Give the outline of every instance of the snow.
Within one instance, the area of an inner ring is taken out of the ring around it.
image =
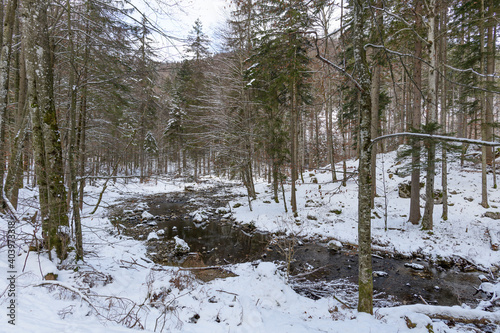
[[[416,270],[422,270],[426,267],[425,266],[420,264],[414,263],[405,263],[405,266],[408,267],[409,267]]]
[[[488,211],[498,212],[500,205],[500,192],[492,187],[493,182],[492,175],[488,174],[488,194],[491,208],[486,209],[481,206],[481,176],[480,169],[468,164],[462,171],[458,161],[453,162],[449,161],[449,216],[446,222],[441,217],[442,205],[434,205],[434,229],[428,232],[422,231],[420,225],[414,225],[408,222],[410,199],[400,198],[398,194],[398,184],[409,180],[409,176],[403,176],[402,166],[395,163],[396,151],[377,156],[377,183],[379,196],[375,198],[375,208],[372,214],[372,228],[373,248],[408,255],[419,254],[435,260],[442,259],[462,258],[487,270],[492,269],[496,271],[500,265],[500,251],[492,251],[488,231],[492,234],[500,233],[500,223],[483,215]],[[272,190],[266,182],[256,183],[256,192],[260,193],[259,197],[252,202],[252,211],[248,208],[247,198],[240,198],[230,203],[232,208],[237,202],[239,207],[232,209],[235,219],[244,223],[253,223],[258,229],[274,232],[298,233],[301,237],[322,238],[326,241],[333,239],[345,244],[357,244],[358,231],[357,226],[357,182],[349,178],[345,187],[338,182],[331,183],[331,173],[323,169],[304,172],[304,183],[298,181],[297,186],[298,217],[294,217],[292,213],[285,211],[280,193],[280,203],[275,203],[272,199]],[[357,171],[357,161],[347,161],[347,172]],[[440,169],[437,169],[435,189],[441,189]],[[337,178],[342,179],[341,164],[337,164]],[[285,186],[287,200],[289,201],[289,186]],[[234,193],[245,194],[244,188],[240,188]],[[387,232],[385,229],[385,213],[387,209]],[[425,172],[421,176],[421,181],[425,182]],[[422,211],[425,201],[421,199]],[[307,218],[312,215],[316,220]],[[384,196],[384,179],[386,196]],[[472,202],[467,199],[473,198]]]
[[[177,236],[174,237],[175,245],[175,249],[179,251],[186,252],[187,252],[191,249],[190,248],[186,241],[185,241]]]
[[[141,215],[142,219],[145,220],[154,218],[154,216],[148,212],[146,211],[144,211]]]
[[[150,240],[158,240],[159,238],[158,234],[155,232],[153,231],[149,233],[147,238],[148,242]]]
[[[464,332],[460,325],[449,327],[443,322],[430,319],[437,314],[467,319],[485,318],[493,322],[500,322],[500,313],[482,310],[486,305],[473,309],[466,306],[450,306],[408,305],[375,309],[375,315],[364,314],[345,307],[339,300],[329,297],[313,300],[297,294],[288,284],[285,276],[275,263],[265,262],[246,263],[224,266],[238,276],[202,283],[190,271],[175,267],[159,266],[146,259],[146,243],[115,233],[116,229],[108,220],[106,207],[100,207],[94,215],[90,214],[99,197],[100,188],[88,186],[83,215],[83,224],[85,259],[76,263],[70,258],[61,264],[48,259],[47,254],[28,251],[34,227],[27,221],[34,213],[36,191],[28,188],[22,189],[18,214],[22,222],[16,225],[16,326],[8,325],[5,316],[10,299],[5,292],[9,288],[6,237],[9,220],[0,216],[0,306],[3,310],[0,332],[24,332],[51,333],[55,331],[77,333],[134,332],[141,328],[144,332],[333,332],[427,332],[430,324],[435,332]],[[431,259],[459,257],[494,272],[500,264],[500,252],[492,250],[487,230],[500,233],[500,223],[483,215],[487,211],[498,211],[500,192],[489,187],[490,210],[480,207],[480,174],[472,165],[462,170],[457,163],[451,163],[449,182],[451,203],[448,222],[441,220],[439,204],[435,208],[435,228],[430,234],[407,222],[409,199],[398,198],[398,184],[408,178],[401,176],[394,161],[394,152],[379,156],[378,182],[385,176],[386,199],[381,188],[377,198],[372,230],[374,248],[405,254],[419,254]],[[298,217],[284,211],[283,203],[274,203],[269,185],[264,182],[257,182],[258,198],[252,202],[251,211],[244,196],[230,203],[230,208],[218,208],[241,223],[252,223],[261,230],[283,231],[337,246],[357,243],[357,204],[356,181],[350,177],[346,187],[331,182],[330,172],[312,169],[304,174],[305,183],[297,183]],[[105,192],[103,202],[110,206],[126,199],[145,195],[183,191],[187,187],[197,190],[210,187],[224,179],[213,178],[203,183],[186,183],[160,178],[145,184],[128,180],[126,184],[118,181]],[[500,286],[491,281],[478,283],[479,289],[496,297],[500,294]],[[176,245],[189,252],[189,245],[181,238],[175,237]],[[57,274],[56,280],[43,280],[48,273]],[[141,206],[143,219],[149,219],[146,206]],[[244,188],[239,186],[234,189],[235,194],[245,194]],[[349,171],[355,171],[356,161],[349,161]],[[385,231],[384,212],[387,208],[388,231]],[[151,232],[147,238],[156,239],[161,232]],[[373,273],[382,276],[387,273],[379,271]],[[409,329],[408,320],[416,326]],[[436,188],[440,188],[438,176]]]

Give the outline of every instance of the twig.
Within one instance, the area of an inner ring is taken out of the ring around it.
[[[91,307],[91,308],[95,310],[99,316],[99,312],[96,308],[92,303],[89,298],[80,291],[77,289],[73,287],[57,281],[45,281],[33,286],[38,287],[48,285],[53,285],[58,286],[77,294],[81,297],[81,299],[86,301]]]
[[[236,296],[240,296],[239,295],[235,293],[229,292],[222,290],[217,290],[215,291],[229,294]]]
[[[343,301],[338,298],[334,295],[333,298],[339,302],[347,308],[352,310],[353,308]]]
[[[419,294],[419,298],[425,303],[423,304],[429,305],[427,301],[420,295]]]
[[[311,271],[302,273],[292,276],[291,275],[291,279],[294,279],[306,276],[314,273],[325,268],[331,265],[326,265],[319,267]]]

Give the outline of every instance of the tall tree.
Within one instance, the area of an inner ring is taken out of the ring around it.
[[[412,224],[419,224],[421,216],[420,209],[420,143],[416,140],[412,140],[412,162],[411,185],[410,211],[409,220]],[[421,95],[422,67],[421,59],[422,55],[422,42],[420,38],[416,38],[414,54],[415,55],[413,75],[413,80],[414,84],[413,89],[413,108],[411,116],[411,127],[415,130],[419,131],[421,124],[421,109],[422,93]],[[423,8],[422,0],[415,0],[415,30],[417,34],[421,31],[422,25],[422,20]]]
[[[26,70],[28,82],[28,104],[33,126],[33,135],[37,175],[42,222],[42,228],[48,251],[55,249],[59,259],[64,259],[67,254],[67,247],[70,239],[66,200],[66,190],[64,184],[64,173],[60,135],[54,98],[53,83],[53,69],[52,62],[53,56],[50,44],[47,15],[49,2],[42,0],[26,0],[23,4],[23,34],[26,56]]]
[[[353,10],[354,20],[352,29],[353,31],[353,46],[354,58],[357,75],[358,88],[360,92],[359,105],[359,165],[358,169],[359,173],[358,189],[358,247],[359,275],[358,281],[359,289],[358,311],[373,314],[373,288],[371,246],[371,153],[372,146],[371,141],[371,121],[372,117],[371,98],[371,79],[365,51],[366,35],[366,23],[369,8],[364,1],[358,0],[353,0]]]
[[[269,84],[272,88],[265,91],[260,90],[258,95],[262,102],[267,102],[272,111],[277,108],[285,108],[289,127],[289,155],[291,170],[291,207],[293,212],[297,213],[296,190],[296,182],[298,178],[298,166],[299,122],[303,104],[308,103],[310,98],[307,81],[307,68],[309,61],[307,54],[308,41],[305,35],[311,23],[306,4],[302,1],[294,0],[283,1],[271,0],[261,0],[259,4],[260,25],[259,30],[261,36],[257,39],[255,47],[255,55],[252,59],[256,67],[252,68],[250,79],[257,80],[256,84]],[[269,72],[266,67],[272,67],[274,75],[268,76]]]
[[[437,17],[438,12],[436,0],[430,0],[427,4],[428,28],[427,26],[428,33],[427,37],[428,45],[429,66],[428,79],[427,107],[426,128],[429,134],[434,134],[438,127],[437,116],[438,112],[437,89],[437,75],[438,71],[437,62]],[[422,219],[422,228],[425,230],[433,230],[434,186],[435,165],[436,147],[436,143],[431,140],[426,141],[427,159],[426,182],[426,201],[424,213]]]

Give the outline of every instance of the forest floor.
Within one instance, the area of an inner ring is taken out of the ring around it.
[[[373,246],[379,261],[393,257],[406,263],[409,270],[432,267],[458,274],[471,271],[487,283],[477,278],[478,300],[474,305],[463,303],[454,306],[432,305],[420,294],[421,304],[388,303],[378,304],[373,316],[357,312],[342,292],[314,299],[298,294],[296,286],[283,269],[283,262],[250,259],[246,262],[220,263],[226,275],[217,275],[215,279],[201,279],[194,268],[162,265],[155,261],[152,244],[179,227],[173,224],[159,232],[160,220],[154,213],[150,198],[164,195],[168,198],[188,192],[210,193],[210,200],[190,198],[192,207],[181,215],[201,225],[214,214],[221,223],[243,225],[243,231],[249,235],[254,228],[292,240],[288,250],[294,245],[318,244],[337,253],[355,251],[357,240],[357,186],[355,177],[348,178],[346,186],[331,181],[331,172],[323,170],[309,170],[297,184],[298,216],[285,211],[282,197],[279,204],[273,201],[271,190],[265,181],[256,183],[258,197],[249,204],[242,185],[210,176],[197,183],[187,183],[179,180],[159,178],[143,183],[118,181],[106,190],[103,202],[95,214],[91,214],[101,190],[100,183],[88,187],[83,214],[85,260],[76,263],[70,258],[60,264],[50,260],[47,254],[30,251],[33,233],[40,234],[30,220],[37,208],[36,190],[28,186],[24,187],[18,212],[24,222],[16,225],[16,258],[13,269],[9,265],[5,236],[10,226],[8,217],[0,218],[1,241],[0,246],[0,304],[5,313],[0,325],[0,332],[131,332],[136,329],[152,332],[477,332],[500,332],[500,312],[496,303],[500,290],[497,284],[500,254],[497,250],[500,222],[495,219],[500,211],[500,191],[492,188],[493,176],[488,174],[490,209],[481,207],[481,174],[477,165],[469,162],[462,168],[458,162],[450,162],[449,173],[450,208],[448,221],[441,220],[441,205],[435,205],[433,232],[426,232],[408,222],[409,199],[399,197],[399,185],[409,179],[403,163],[396,162],[394,152],[379,156],[377,181],[379,189],[372,221]],[[112,210],[125,203],[131,206],[122,213],[141,218],[142,234],[127,234],[127,224],[112,218]],[[172,244],[182,252],[189,252],[181,232]],[[394,275],[381,269],[376,272],[376,279],[390,282]],[[8,324],[9,305],[15,300],[15,326]],[[301,272],[314,271],[320,267],[312,259]],[[12,281],[10,271],[15,271],[15,295],[11,295]],[[356,171],[356,161],[349,161],[349,172]],[[289,187],[284,186],[287,205],[290,197]],[[440,189],[440,173],[437,169],[436,188]]]

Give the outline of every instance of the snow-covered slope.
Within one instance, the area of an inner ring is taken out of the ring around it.
[[[429,332],[430,323],[434,332],[462,332],[462,327],[449,328],[442,322],[433,321],[423,313],[444,312],[450,316],[488,317],[493,321],[498,321],[498,313],[486,313],[461,307],[448,308],[402,307],[377,310],[374,316],[358,313],[332,298],[325,298],[315,301],[296,294],[286,283],[286,279],[273,263],[246,263],[227,267],[239,276],[202,283],[189,272],[176,268],[159,266],[146,259],[146,244],[117,234],[106,216],[106,209],[102,207],[93,215],[89,214],[96,202],[100,189],[89,187],[83,217],[86,260],[75,264],[70,259],[60,265],[49,260],[47,254],[28,251],[34,227],[28,221],[16,226],[15,296],[8,296],[10,270],[5,235],[8,229],[8,219],[0,219],[1,240],[0,247],[0,306],[4,313],[0,322],[0,332],[34,332],[38,333],[67,332],[132,332],[140,328],[147,332],[414,332]],[[449,221],[441,221],[439,204],[435,208],[435,227],[433,233],[425,232],[407,222],[409,199],[398,198],[398,184],[405,180],[396,174],[395,152],[379,156],[378,167],[379,196],[376,200],[378,218],[374,213],[373,228],[374,245],[378,248],[405,253],[419,252],[432,258],[459,256],[493,271],[500,263],[500,254],[491,249],[489,232],[494,235],[500,231],[498,221],[482,216],[487,211],[499,211],[496,207],[486,210],[480,206],[480,173],[475,170],[462,171],[457,164],[452,164],[449,181],[451,203]],[[240,198],[240,208],[232,208],[233,216],[242,223],[252,223],[263,230],[293,232],[302,236],[337,240],[346,243],[356,244],[357,191],[355,178],[349,178],[346,188],[330,181],[331,175],[327,172],[313,170],[304,174],[305,184],[298,184],[299,218],[284,212],[283,203],[274,203],[267,183],[257,183],[258,199],[252,202],[252,212],[245,198]],[[124,199],[149,194],[184,190],[186,184],[164,180],[148,184],[118,183],[104,194],[104,207]],[[36,192],[24,188],[19,214],[24,218],[34,213]],[[15,302],[15,326],[8,324],[8,307],[12,298]],[[490,205],[500,205],[500,194],[489,186]],[[212,186],[221,179],[212,179],[202,184],[188,184],[193,189]],[[48,272],[57,275],[56,280],[44,280]],[[355,171],[356,161],[350,161],[348,170]],[[388,231],[384,231],[386,203]],[[441,187],[438,175],[436,188]],[[385,192],[381,184],[385,178]],[[242,186],[237,191],[244,194]]]

